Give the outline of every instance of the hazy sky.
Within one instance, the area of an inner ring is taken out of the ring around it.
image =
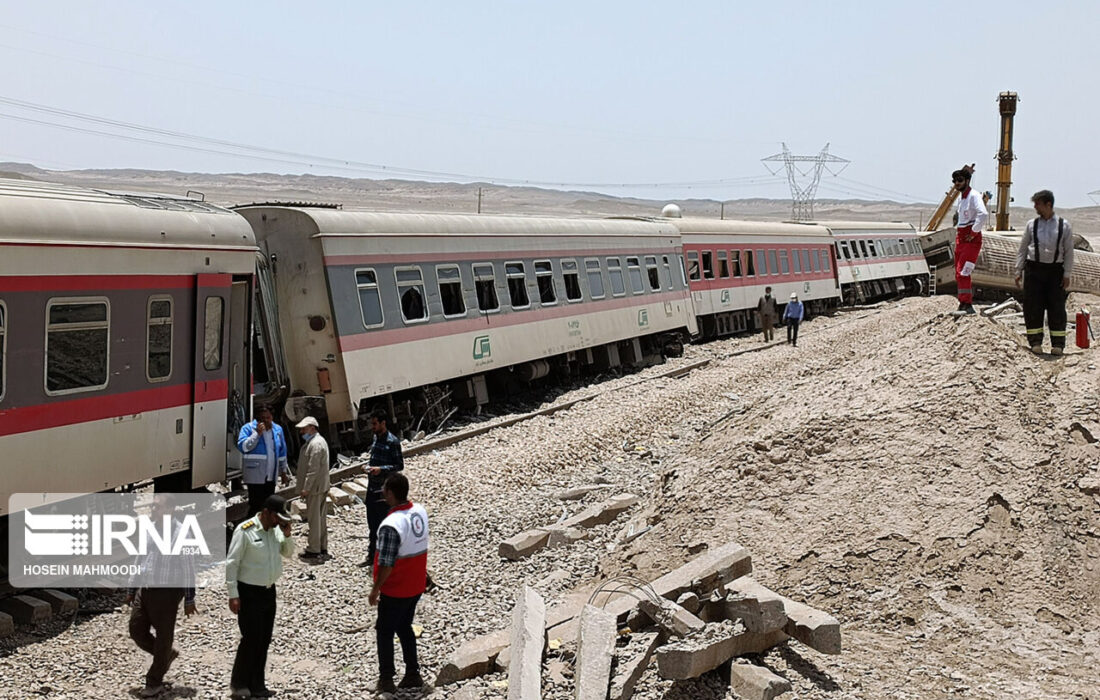
[[[69,1],[4,2],[0,20],[0,160],[28,161],[45,168],[129,167],[217,172],[281,172],[386,177],[371,165],[389,165],[397,178],[424,170],[423,179],[556,182],[594,190],[659,199],[789,197],[785,175],[772,177],[759,159],[779,152],[783,141],[797,154],[816,154],[828,141],[831,152],[852,162],[838,177],[824,176],[818,197],[938,201],[949,184],[949,173],[963,163],[977,162],[976,187],[994,189],[999,123],[996,96],[1004,89],[1020,93],[1015,142],[1014,195],[1019,206],[1038,188],[1051,188],[1061,206],[1091,205],[1087,192],[1100,189],[1095,130],[1100,79],[1100,11],[1095,2],[787,2],[599,2],[234,2]],[[220,144],[91,121],[90,117],[225,142]],[[117,133],[140,141],[114,138],[88,131]],[[236,144],[270,149],[244,153]]]

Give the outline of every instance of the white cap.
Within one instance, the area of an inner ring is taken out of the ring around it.
[[[318,422],[313,416],[308,416],[300,421],[295,427],[299,429],[304,428],[308,426],[312,426],[316,428],[320,428]]]
[[[790,296],[791,299],[797,299],[797,293],[793,292],[792,292]]]

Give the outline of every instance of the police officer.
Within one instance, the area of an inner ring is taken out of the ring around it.
[[[1044,312],[1049,328],[1053,355],[1062,355],[1065,347],[1067,318],[1065,299],[1074,264],[1073,234],[1069,223],[1062,218],[1054,216],[1054,194],[1048,190],[1042,190],[1031,196],[1034,208],[1039,217],[1028,222],[1018,248],[1016,263],[1016,285],[1019,286],[1023,276],[1025,322],[1027,339],[1032,351],[1038,354],[1042,352]]]
[[[369,542],[368,557],[358,565],[364,567],[373,565],[377,544],[377,529],[390,512],[382,493],[382,488],[388,476],[403,470],[403,456],[400,441],[388,428],[389,417],[385,411],[378,409],[371,414],[371,429],[374,437],[370,450],[368,473],[368,491],[365,498],[365,502],[368,525]]]
[[[271,495],[265,500],[262,511],[236,527],[227,553],[226,576],[230,611],[237,616],[242,637],[237,650],[231,677],[231,698],[270,698],[274,693],[265,686],[265,671],[268,648],[271,642],[276,611],[276,582],[282,574],[282,558],[292,557],[294,546],[285,501],[281,496]]]

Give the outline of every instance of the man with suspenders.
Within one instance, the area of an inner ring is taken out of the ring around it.
[[[1062,355],[1065,347],[1067,318],[1065,299],[1074,263],[1073,234],[1069,223],[1062,218],[1054,216],[1054,194],[1048,190],[1041,190],[1032,196],[1034,208],[1039,217],[1029,222],[1019,244],[1015,269],[1017,287],[1023,276],[1024,312],[1027,340],[1033,352],[1041,353],[1043,338],[1043,319],[1045,311],[1050,332],[1053,355]]]

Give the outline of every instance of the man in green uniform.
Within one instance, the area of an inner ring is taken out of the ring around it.
[[[230,611],[237,615],[242,637],[237,650],[231,677],[231,698],[270,698],[274,693],[265,686],[265,671],[268,648],[272,639],[276,608],[276,582],[282,574],[282,559],[293,556],[294,544],[291,538],[290,517],[286,511],[285,501],[281,496],[271,495],[265,500],[262,510],[253,517],[239,524],[234,532],[227,555],[226,574]]]

